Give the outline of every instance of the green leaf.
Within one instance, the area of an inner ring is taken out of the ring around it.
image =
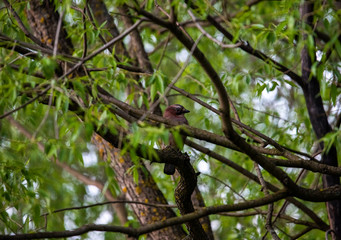
[[[153,85],[156,80],[156,73],[155,73],[151,76],[146,78],[146,85],[147,87]]]
[[[336,100],[338,95],[337,86],[336,88],[335,84],[331,84],[330,95],[332,102],[335,107],[336,104]]]
[[[337,39],[335,42],[335,47],[336,51],[339,56],[340,58],[341,56],[341,45],[339,41]]]
[[[263,24],[253,24],[252,23],[251,28],[256,29],[264,29],[265,28]]]
[[[163,78],[159,75],[157,75],[156,85],[157,91],[160,91],[158,92],[163,93],[165,89],[164,86],[164,82]]]
[[[44,73],[45,78],[50,79],[53,77],[54,77],[55,71],[58,65],[57,64],[55,60],[51,58],[47,57],[46,57],[41,60],[43,75]]]
[[[149,11],[151,10],[154,4],[154,0],[147,0],[146,10]]]
[[[280,22],[277,26],[275,32],[277,35],[281,34],[286,26],[287,24],[287,20]]]
[[[76,80],[72,82],[72,83],[74,87],[74,88],[80,96],[84,102],[85,100],[86,102],[86,94],[84,83],[83,84],[80,80]]]
[[[276,41],[276,36],[274,32],[273,31],[269,31],[268,36],[267,34],[267,38],[268,44],[272,44],[271,45]]]
[[[309,55],[313,62],[315,59],[315,42],[313,36],[309,35],[308,34],[307,42],[307,46]]]
[[[338,131],[334,131],[326,134],[322,139],[321,137],[321,141],[325,142],[324,143],[324,150],[327,154],[333,145],[334,145],[338,138],[340,138],[341,134],[341,132],[339,129]]]
[[[91,123],[86,122],[85,125],[85,136],[87,140],[90,140],[92,136],[94,129],[93,124]]]
[[[151,85],[150,92],[151,101],[153,102],[157,93],[157,88],[156,84],[152,84],[154,85]]]

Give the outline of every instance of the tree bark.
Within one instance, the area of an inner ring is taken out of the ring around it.
[[[318,139],[320,139],[328,133],[332,131],[332,129],[328,121],[326,113],[323,107],[323,102],[320,93],[320,87],[318,79],[311,74],[312,63],[317,60],[315,58],[316,55],[314,50],[314,57],[312,60],[306,44],[301,52],[301,64],[303,87],[302,86],[310,120],[315,133]],[[329,221],[332,232],[333,239],[337,240],[341,239],[341,200],[334,200],[326,202]],[[306,0],[301,7],[301,17],[305,25],[304,30],[313,30],[313,21],[314,1]],[[322,155],[322,162],[332,166],[338,166],[337,157],[337,151],[334,145],[329,150]],[[324,188],[336,185],[340,185],[340,177],[328,175],[324,174],[323,177],[323,184]],[[305,32],[303,36],[304,40],[307,40],[308,36]],[[324,145],[322,141],[319,148],[323,149]]]
[[[149,203],[164,204],[168,204],[162,193],[157,186],[153,178],[143,164],[142,162],[138,170],[139,174],[139,178],[137,182],[135,182],[132,174],[128,173],[128,171],[133,165],[133,163],[129,157],[120,155],[120,151],[102,138],[102,137],[97,134],[93,134],[92,141],[96,146],[103,160],[109,160],[111,161],[110,165],[113,169],[116,175],[116,179],[121,187],[122,192],[126,195],[127,199],[133,201],[137,201]],[[169,208],[159,208],[138,204],[130,204],[131,207],[142,225],[145,225],[165,220],[168,218],[175,217],[175,213]],[[183,239],[186,235],[180,225],[165,228],[158,231],[151,232],[148,236],[152,239],[159,240],[163,239],[167,240],[178,239]]]
[[[40,40],[45,45],[50,48],[54,47],[55,36],[60,15],[56,10],[55,12],[55,7],[52,1],[40,1],[34,0],[29,2],[30,8],[26,8],[27,19],[33,32],[34,36]],[[63,53],[69,54],[71,55],[73,51],[73,46],[70,38],[67,37],[67,33],[65,29],[61,27],[59,36],[60,40],[58,46],[58,52]]]
[[[134,165],[129,157],[125,156],[124,158],[119,156],[119,149],[113,147],[100,136],[94,133],[92,140],[106,161],[109,155],[111,160],[111,165],[116,174],[118,183],[122,186],[122,191],[129,200],[140,202],[159,203],[167,204],[166,200],[148,171],[141,162],[141,167],[139,170],[139,182],[135,183],[132,175],[126,172]],[[59,14],[55,10],[55,6],[52,1],[45,0],[42,2],[39,0],[30,1],[30,8],[26,11],[28,16],[29,23],[34,35],[50,48],[53,48],[59,18]],[[155,208],[139,204],[130,204],[141,224],[145,225],[150,223],[164,220],[170,217],[176,217],[175,213],[169,208]],[[149,239],[157,240],[164,239],[180,239],[187,236],[181,226],[177,225],[153,232],[148,235]],[[66,53],[71,55],[73,51],[73,46],[71,40],[67,36],[66,30],[62,27],[60,32],[58,48],[58,53]],[[119,44],[118,50],[121,56],[127,53],[123,45]],[[118,36],[118,31],[115,27],[112,33]],[[84,75],[81,71],[79,75]],[[102,6],[97,5],[98,9]]]

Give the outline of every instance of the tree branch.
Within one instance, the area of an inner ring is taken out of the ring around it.
[[[225,135],[228,136],[233,133],[233,129],[230,116],[229,98],[226,89],[221,80],[219,76],[211,64],[200,49],[197,46],[193,52],[193,55],[202,67],[206,73],[209,77],[217,92],[220,106],[220,115],[222,119],[222,129]],[[150,19],[152,21],[170,30],[177,39],[190,51],[194,45],[194,41],[190,38],[180,29],[175,25],[169,22],[167,22],[157,17],[142,9],[134,9],[139,13]]]
[[[266,204],[280,200],[288,196],[288,191],[283,190],[259,199],[246,201],[238,204],[232,205],[226,205],[207,207],[201,209],[195,212],[184,215],[180,217],[174,217],[166,220],[151,224],[142,226],[138,228],[124,227],[108,225],[103,225],[89,224],[73,230],[68,231],[54,232],[46,232],[26,234],[8,235],[0,235],[0,240],[4,239],[9,240],[33,239],[52,238],[63,238],[67,237],[78,236],[91,231],[102,231],[123,233],[129,236],[137,237],[143,234],[149,233],[163,228],[175,225],[181,224],[201,218],[208,215],[217,214],[223,212],[228,212],[241,210],[253,208],[260,206],[266,205]]]
[[[302,78],[294,72],[288,68],[269,57],[265,54],[259,50],[255,49],[247,42],[242,42],[242,44],[238,47],[240,48],[251,55],[265,62],[265,63],[273,66],[278,70],[286,75],[287,75],[300,86],[304,85],[303,84]],[[209,15],[208,14],[207,19],[213,26],[214,26],[227,38],[231,41],[233,41],[234,37],[231,33],[226,30],[216,19]]]

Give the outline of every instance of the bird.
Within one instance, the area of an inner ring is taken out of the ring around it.
[[[184,125],[182,124],[188,125],[188,122],[184,115],[185,113],[189,113],[190,111],[184,108],[182,105],[178,104],[174,104],[167,107],[163,115],[164,118],[172,120],[177,122],[179,126],[180,125]],[[173,164],[165,163],[164,169],[164,173],[168,175],[173,175],[175,172],[175,167]],[[170,134],[169,141],[169,145],[177,149],[179,149],[172,134]],[[186,137],[187,136],[182,135],[182,143],[184,144]]]

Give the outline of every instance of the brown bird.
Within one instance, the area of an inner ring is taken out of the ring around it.
[[[163,116],[164,118],[173,120],[178,122],[179,125],[185,124],[188,125],[188,122],[184,115],[185,113],[189,113],[190,111],[186,109],[181,105],[177,104],[173,104],[166,108],[166,109]],[[175,166],[171,164],[167,163],[165,163],[164,169],[164,173],[168,175],[173,175],[175,172]],[[179,149],[179,147],[176,143],[173,135],[171,134],[169,138],[169,145]],[[182,136],[182,143],[184,143],[186,138],[186,136]],[[180,149],[183,147],[182,145]]]

